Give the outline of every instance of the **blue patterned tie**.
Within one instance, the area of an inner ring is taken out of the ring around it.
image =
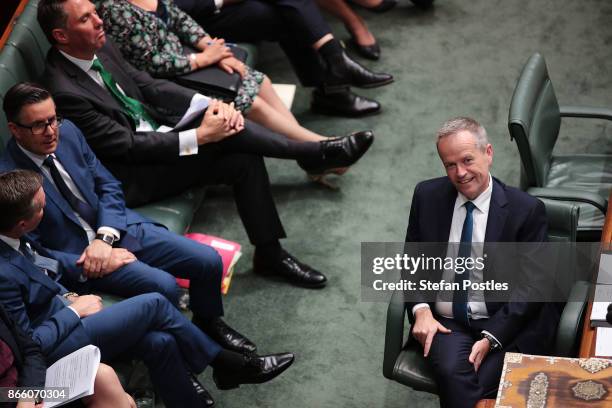
[[[460,283],[461,289],[454,292],[452,311],[453,309],[453,316],[455,320],[469,326],[467,302],[467,291],[463,289],[463,281],[470,280],[470,272],[468,268],[461,274],[455,274],[455,282]],[[466,217],[462,229],[460,246],[458,253],[458,257],[463,258],[467,258],[471,256],[471,248],[473,228],[473,211],[475,206],[470,200],[464,204],[466,211]]]

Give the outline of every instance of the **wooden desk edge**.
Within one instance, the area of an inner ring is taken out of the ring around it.
[[[587,358],[595,356],[596,334],[596,330],[590,326],[590,318],[592,307],[592,302],[590,301],[587,308],[584,324],[582,332],[582,337],[580,342],[579,355],[580,358]],[[601,240],[602,248],[609,248],[610,244],[612,244],[612,211],[608,210],[607,212]],[[608,200],[609,204],[612,200],[612,191],[611,190]]]
[[[19,16],[23,11],[29,2],[29,0],[21,0],[16,9],[11,19],[7,25],[5,29],[0,38],[0,50],[2,49],[9,38],[16,21]]]

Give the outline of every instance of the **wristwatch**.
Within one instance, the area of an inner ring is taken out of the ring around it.
[[[102,241],[111,246],[113,246],[113,245],[115,241],[115,236],[111,234],[105,233],[98,233],[94,238]]]
[[[490,345],[489,348],[489,352],[490,352],[501,349],[501,347],[497,340],[494,337],[487,333],[482,333],[482,338],[484,339],[485,337],[488,341],[489,340]]]

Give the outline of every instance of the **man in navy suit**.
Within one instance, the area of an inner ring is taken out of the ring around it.
[[[441,407],[473,407],[479,399],[495,397],[505,351],[542,354],[549,350],[555,335],[559,314],[556,305],[526,301],[506,302],[491,302],[487,300],[488,292],[468,290],[454,292],[452,301],[443,301],[439,296],[435,302],[407,302],[408,315],[412,323],[412,334],[424,347],[424,355],[432,365],[440,391]],[[493,149],[482,126],[472,118],[455,118],[445,123],[437,133],[437,150],[448,176],[420,182],[415,189],[411,207],[406,242],[468,243],[468,251],[473,251],[471,243],[500,242],[540,242],[546,240],[547,226],[544,206],[542,202],[517,189],[507,186],[489,174],[493,159]],[[489,270],[485,269],[480,276],[475,272],[470,280],[486,280]]]
[[[230,389],[245,383],[259,383],[269,381],[290,366],[294,355],[287,353],[260,357],[253,354],[247,356],[225,349],[191,323],[162,295],[155,293],[141,294],[103,309],[101,299],[94,295],[79,295],[69,292],[58,282],[62,275],[62,266],[36,243],[24,238],[25,234],[35,229],[43,217],[46,198],[42,185],[44,176],[29,170],[16,170],[11,172],[0,174],[0,255],[0,301],[16,323],[39,345],[50,363],[88,344],[94,344],[100,348],[103,360],[107,361],[121,355],[129,355],[142,359],[149,369],[152,381],[167,407],[210,407],[214,402],[193,376],[210,364],[214,367],[213,377],[219,389]]]
[[[223,308],[220,291],[222,268],[220,256],[212,248],[178,235],[126,208],[120,184],[97,159],[78,128],[68,121],[63,122],[60,130],[53,100],[46,90],[31,84],[17,84],[7,92],[4,104],[13,138],[7,143],[7,152],[0,161],[0,172],[15,169],[29,169],[43,175],[43,187],[48,199],[44,215],[38,227],[31,232],[29,237],[43,246],[60,262],[65,272],[64,284],[77,292],[86,293],[96,290],[128,297],[143,293],[158,292],[178,306],[179,290],[174,276],[190,279],[190,306],[194,314],[194,322],[223,347],[239,352],[254,352],[257,348],[251,341],[230,327],[221,319]]]

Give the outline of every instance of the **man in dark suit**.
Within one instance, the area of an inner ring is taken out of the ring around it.
[[[540,242],[546,239],[547,226],[543,203],[519,190],[505,185],[491,176],[489,171],[493,161],[493,149],[482,126],[471,118],[455,118],[445,123],[438,132],[437,148],[448,176],[421,182],[416,186],[412,201],[406,242],[460,243],[460,247],[448,245],[447,256],[467,256],[474,256],[476,243],[497,242]],[[424,354],[433,367],[440,390],[441,407],[473,407],[479,399],[495,397],[503,362],[504,353],[508,351],[543,354],[550,350],[559,318],[559,312],[555,304],[537,303],[537,298],[518,298],[511,302],[495,302],[487,300],[489,293],[475,290],[454,292],[451,302],[438,296],[435,302],[407,302],[408,315],[412,323],[412,335],[424,346]],[[486,281],[494,271],[485,268],[480,274],[476,272],[464,277],[451,271],[445,282],[480,281]],[[518,275],[534,272],[519,268]],[[467,246],[468,255],[461,255],[461,250]],[[538,276],[533,276],[531,282],[538,282]]]
[[[58,282],[62,275],[62,268],[42,247],[24,238],[25,234],[35,229],[43,216],[46,198],[42,185],[43,177],[38,173],[28,170],[18,170],[0,174],[0,211],[3,215],[0,221],[0,301],[18,326],[32,337],[41,348],[50,363],[88,344],[93,344],[100,348],[103,360],[107,361],[121,355],[129,355],[142,359],[149,369],[152,381],[167,407],[198,407],[211,406],[214,402],[193,376],[203,371],[209,363],[214,369],[213,377],[219,389],[233,388],[245,383],[259,383],[269,381],[290,366],[294,355],[287,353],[260,357],[253,354],[245,355],[224,349],[190,322],[162,295],[155,293],[139,295],[103,309],[100,297],[93,295],[79,295],[69,292]],[[56,230],[55,236],[62,233]]]
[[[180,193],[192,186],[219,184],[232,185],[238,210],[250,240],[256,246],[254,268],[257,273],[279,275],[300,286],[322,288],[326,283],[326,276],[299,261],[282,249],[279,240],[285,236],[270,190],[268,177],[261,153],[275,157],[300,158],[299,164],[309,172],[320,173],[344,167],[355,162],[371,145],[373,138],[372,132],[362,132],[317,143],[300,143],[291,141],[262,127],[244,120],[231,106],[218,102],[212,102],[200,94],[167,81],[155,79],[127,64],[113,46],[106,42],[101,21],[96,14],[94,5],[87,0],[44,0],[39,3],[38,20],[54,46],[49,52],[45,77],[58,105],[59,113],[71,120],[83,131],[89,145],[110,171],[121,181],[128,206],[133,206]],[[175,125],[181,115],[200,104],[210,104],[197,128],[178,132],[172,131],[165,133],[155,130],[158,122]]]
[[[236,42],[271,41],[278,42],[288,57],[303,86],[317,87],[313,93],[312,108],[317,112],[345,116],[361,116],[378,112],[380,108],[379,102],[354,94],[350,89],[350,85],[366,88],[371,88],[385,85],[393,81],[393,77],[388,74],[372,72],[349,57],[333,34],[315,2],[311,0],[178,0],[174,2],[203,26],[211,35]]]
[[[220,257],[212,248],[178,235],[126,208],[120,184],[102,165],[88,146],[81,132],[69,120],[59,129],[53,101],[49,93],[43,89],[26,83],[16,85],[7,92],[4,106],[14,138],[9,139],[6,153],[0,161],[0,171],[27,169],[44,175],[43,187],[48,198],[45,214],[37,228],[30,233],[30,238],[40,243],[61,263],[66,273],[64,283],[81,294],[97,290],[128,297],[149,292],[160,292],[174,304],[178,306],[179,294],[175,276],[190,279],[190,306],[194,315],[194,322],[223,347],[240,352],[254,352],[256,348],[254,344],[230,327],[221,319],[223,308],[220,291],[222,268]]]

